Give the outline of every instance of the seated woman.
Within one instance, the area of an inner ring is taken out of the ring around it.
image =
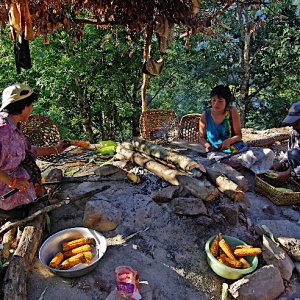
[[[240,118],[238,110],[234,107],[229,105],[232,99],[232,94],[228,86],[218,85],[212,89],[210,94],[211,100],[211,108],[206,110],[201,116],[199,127],[200,137],[200,142],[208,153],[208,159],[217,158],[228,155],[228,154],[242,151],[242,152],[223,162],[228,164],[237,169],[243,166],[251,170],[255,173],[264,173],[269,169],[273,162],[274,158],[274,154],[272,150],[264,148],[246,148],[246,146],[242,140],[242,136]]]
[[[50,147],[37,147],[30,144],[23,134],[21,123],[27,121],[33,109],[33,103],[37,98],[37,94],[35,94],[31,88],[26,85],[17,83],[6,88],[2,94],[2,105],[0,109],[0,197],[6,194],[12,189],[16,189],[19,191],[8,198],[0,200],[0,210],[8,211],[20,206],[34,202],[38,195],[41,174],[39,169],[35,162],[36,156],[45,156],[53,154],[59,154],[71,145],[68,141],[60,141],[56,146]]]

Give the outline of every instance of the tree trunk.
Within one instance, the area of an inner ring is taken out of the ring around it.
[[[246,10],[242,8],[242,5],[238,5],[238,16],[241,27],[241,35],[244,45],[241,54],[241,62],[243,73],[241,80],[240,87],[240,114],[241,124],[243,128],[246,121],[246,115],[247,109],[249,105],[249,91],[250,69],[250,45],[252,32],[251,25],[254,23],[249,21],[249,16]]]
[[[153,32],[153,24],[151,24],[146,27],[146,33],[144,47],[143,58],[145,62],[148,58],[150,54],[151,47],[151,43]],[[142,112],[146,110],[147,108],[147,89],[149,82],[149,75],[145,74],[143,74],[143,82],[141,90],[142,100]]]

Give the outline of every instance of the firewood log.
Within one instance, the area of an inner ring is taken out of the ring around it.
[[[206,171],[202,164],[196,162],[188,157],[169,150],[161,146],[151,143],[139,138],[134,138],[132,142],[134,149],[140,152],[144,153],[153,157],[158,158],[173,164],[178,168],[186,172],[192,171],[192,170],[196,169],[199,173],[198,177],[201,177],[202,174],[206,172]]]
[[[165,180],[173,185],[181,185],[185,187],[191,194],[202,199],[203,200],[210,201],[218,197],[219,193],[218,191],[208,180],[204,179],[199,180],[181,171],[175,169],[171,169],[164,165],[159,163],[154,159],[144,154],[139,153],[123,148],[121,143],[117,148],[117,152],[123,155],[127,159],[144,168],[145,168],[157,176]]]
[[[217,186],[220,191],[235,201],[239,201],[243,199],[245,195],[245,194],[242,190],[237,184],[230,180],[224,175],[223,175],[218,172],[214,171],[211,169],[207,169],[207,176],[213,184]]]

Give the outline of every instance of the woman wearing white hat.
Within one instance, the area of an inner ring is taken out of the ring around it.
[[[0,209],[6,211],[11,210],[19,206],[33,202],[37,197],[34,183],[35,181],[30,172],[23,163],[27,154],[35,159],[38,156],[44,156],[54,154],[58,154],[65,150],[70,144],[64,141],[59,142],[57,146],[40,148],[30,144],[22,132],[21,122],[26,122],[31,114],[33,107],[33,102],[37,99],[37,95],[28,85],[16,83],[3,90],[2,97],[2,104],[0,110]],[[6,199],[1,198],[4,195],[12,189],[18,189],[18,192]]]

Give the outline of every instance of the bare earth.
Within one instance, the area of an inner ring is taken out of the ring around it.
[[[139,272],[141,281],[147,281],[151,288],[154,300],[173,300],[186,299],[191,300],[220,299],[222,282],[233,283],[216,275],[207,264],[204,249],[204,244],[210,236],[220,232],[240,238],[250,244],[260,246],[261,240],[252,227],[260,220],[269,219],[276,219],[289,220],[299,224],[299,206],[281,207],[275,205],[266,198],[254,193],[254,181],[253,174],[246,172],[250,185],[246,200],[236,203],[223,195],[217,200],[206,204],[208,211],[208,216],[183,216],[174,214],[171,209],[170,204],[158,204],[152,200],[153,193],[168,185],[159,178],[140,168],[135,167],[134,171],[141,177],[141,183],[135,184],[117,174],[111,176],[105,181],[97,183],[86,182],[78,184],[70,184],[63,186],[61,192],[65,197],[79,194],[104,186],[110,186],[107,190],[94,196],[93,199],[100,199],[104,197],[122,212],[122,222],[114,231],[102,233],[107,238],[108,249],[95,270],[85,276],[70,279],[57,276],[48,271],[36,258],[32,269],[29,275],[29,299],[43,299],[47,300],[58,299],[105,299],[115,287],[115,278],[114,271],[117,266],[128,265]],[[50,214],[51,222],[51,233],[45,232],[45,238],[60,230],[72,227],[83,226],[83,218],[85,202],[78,202],[54,211]],[[67,171],[77,170],[73,177],[87,175],[95,179],[94,171],[100,165],[86,164],[77,168],[65,166],[66,161],[62,160],[53,164],[41,163],[46,174],[53,167],[61,168]],[[294,299],[300,296],[300,276],[294,272],[291,282],[286,284],[286,292],[280,299]],[[281,130],[289,132],[290,128],[256,133],[250,130],[245,130],[244,135],[245,140],[265,138],[268,134],[277,133]],[[229,207],[235,213],[224,216],[219,209],[224,206]],[[278,155],[285,149],[286,143],[278,144]],[[137,232],[141,232],[127,240],[130,235]],[[263,265],[261,257],[259,265]]]

